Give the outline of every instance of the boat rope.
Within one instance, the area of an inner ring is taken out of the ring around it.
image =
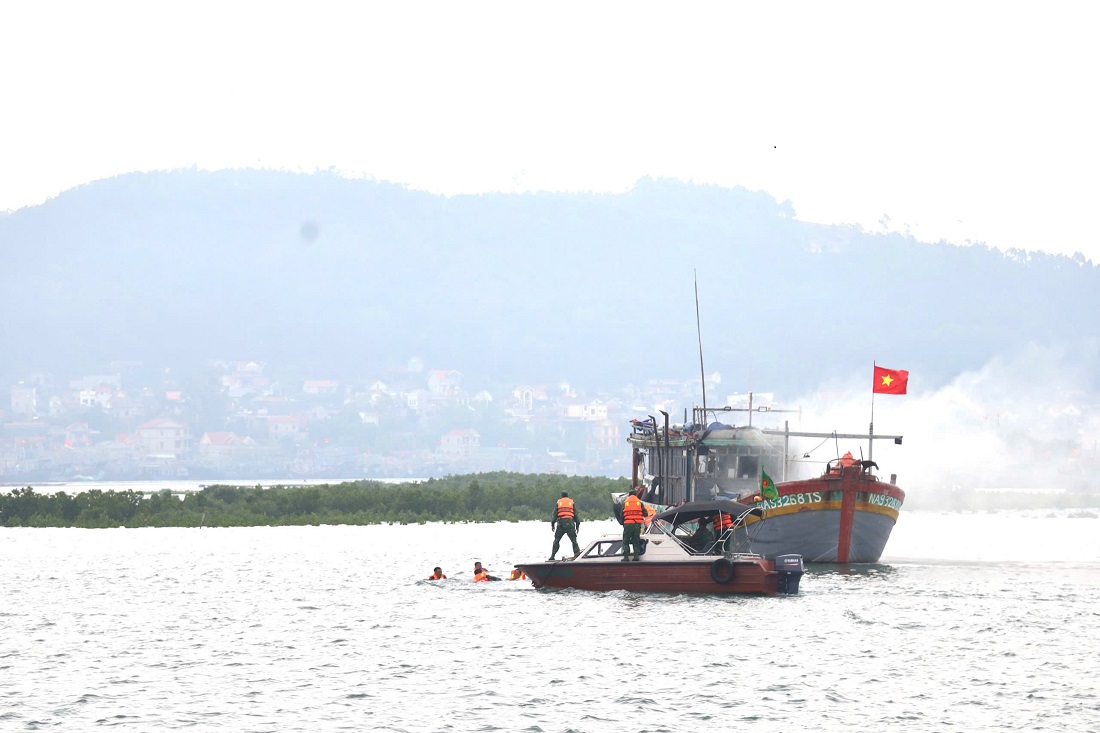
[[[808,451],[803,452],[807,456],[823,446],[827,441],[835,436],[835,431],[825,438],[817,445],[813,448]]]

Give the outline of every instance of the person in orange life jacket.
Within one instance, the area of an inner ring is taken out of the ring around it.
[[[499,581],[500,578],[490,575],[488,571],[482,567],[482,563],[479,561],[475,561],[473,582]]]
[[[713,525],[715,533],[720,542],[719,549],[724,553],[729,550],[731,539],[731,534],[727,531],[733,526],[733,519],[732,515],[721,511],[713,517]]]
[[[724,531],[732,526],[733,520],[731,513],[720,512],[713,517],[713,524],[715,532],[720,534]]]
[[[446,575],[442,572],[441,568],[437,566],[433,570],[433,574],[427,578],[429,580],[433,580],[446,579]]]
[[[557,501],[551,520],[551,529],[556,533],[549,561],[554,561],[560,545],[561,538],[567,535],[572,544],[574,557],[580,554],[580,548],[577,539],[577,533],[579,529],[580,519],[573,500],[569,497],[567,491],[562,491],[561,498]]]
[[[623,554],[622,561],[629,561],[631,548],[633,547],[633,561],[640,561],[641,547],[641,530],[644,523],[644,517],[649,516],[649,511],[638,495],[642,491],[639,486],[636,492],[629,493],[622,503],[623,533],[622,550]]]
[[[518,568],[514,568],[510,573],[509,580],[514,580],[527,579],[527,577],[523,571]]]
[[[833,467],[830,471],[831,474],[840,474],[842,469],[856,464],[857,462],[850,451],[844,454]]]

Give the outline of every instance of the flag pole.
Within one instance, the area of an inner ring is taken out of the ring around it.
[[[874,377],[873,376],[872,385],[871,415],[869,429],[869,438],[868,461],[873,460],[873,416],[875,388]],[[877,359],[873,363],[873,373],[874,375],[874,368],[877,367]]]

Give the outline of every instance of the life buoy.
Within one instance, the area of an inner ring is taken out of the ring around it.
[[[710,573],[711,577],[716,583],[723,584],[729,583],[734,578],[734,566],[732,562],[725,558],[721,558],[714,561],[710,567]]]

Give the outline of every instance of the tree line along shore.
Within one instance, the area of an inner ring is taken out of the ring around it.
[[[498,472],[455,476],[396,484],[368,480],[307,486],[258,486],[209,485],[198,491],[177,494],[166,489],[147,493],[132,490],[40,493],[30,486],[0,494],[0,527],[70,527],[85,528],[290,526],[331,524],[364,525],[387,523],[466,522],[549,520],[557,499],[566,490],[574,500],[582,521],[612,518],[611,494],[629,489],[629,479]]]

